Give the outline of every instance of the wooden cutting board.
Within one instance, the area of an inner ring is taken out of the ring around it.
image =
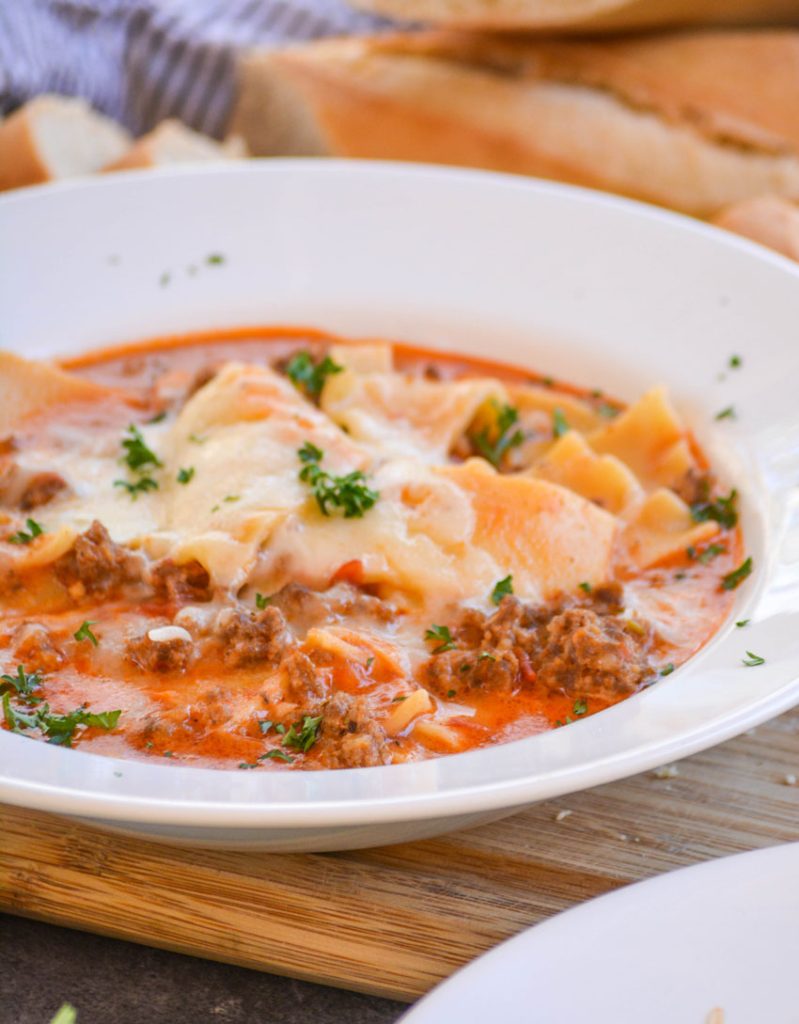
[[[536,806],[495,824],[429,841],[350,853],[289,855],[187,850],[121,837],[39,813],[0,806],[0,910],[249,967],[407,1000],[413,999],[477,955],[524,928],[570,906],[639,879],[718,856],[799,839],[799,785],[789,783],[799,774],[799,709],[736,740],[680,763],[673,778],[651,773]]]

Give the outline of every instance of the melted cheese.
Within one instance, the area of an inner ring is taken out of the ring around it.
[[[284,518],[309,503],[308,487],[299,480],[298,450],[309,440],[325,452],[325,466],[338,473],[364,468],[368,462],[366,454],[295,390],[289,382],[270,369],[230,363],[186,403],[166,440],[164,507],[161,533],[145,542],[150,549],[159,548],[180,563],[197,558],[220,586],[242,586],[254,564],[258,553]],[[194,468],[190,484],[180,484],[177,479],[180,468]]]
[[[163,465],[151,472],[160,486],[135,500],[113,481],[131,477],[120,458],[128,411],[115,395],[62,373],[12,358],[2,363],[8,378],[26,399],[13,408],[36,412],[39,393],[61,405],[116,399],[117,419],[96,430],[63,422],[26,456],[28,469],[58,469],[72,487],[47,505],[47,539],[20,550],[18,557],[42,561],[56,557],[96,518],[103,522],[115,540],[182,563],[196,558],[219,587],[235,590],[252,581],[268,593],[292,581],[324,589],[346,563],[359,563],[363,580],[422,602],[432,595],[440,602],[485,601],[496,581],[512,573],[517,594],[534,601],[610,578],[616,541],[626,518],[625,547],[631,560],[647,566],[709,536],[714,527],[692,525],[687,507],[672,493],[658,489],[644,502],[645,491],[678,477],[693,464],[684,429],[661,389],[654,390],[611,423],[596,430],[597,419],[587,403],[537,387],[513,386],[511,397],[526,417],[545,415],[560,407],[576,426],[591,430],[586,440],[575,428],[552,444],[550,434],[543,457],[532,443],[533,463],[522,473],[500,474],[481,458],[454,465],[449,454],[487,401],[508,402],[506,387],[492,377],[439,382],[392,372],[389,346],[375,344],[335,348],[332,358],[344,368],[327,379],[318,409],[283,376],[265,367],[230,362],[187,401],[174,422],[139,427]],[[298,450],[308,441],[323,452],[322,467],[333,475],[361,470],[381,497],[360,519],[322,514],[301,472]],[[192,472],[188,483],[179,483],[180,470]]]

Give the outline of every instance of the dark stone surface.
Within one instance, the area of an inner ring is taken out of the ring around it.
[[[61,1003],[68,1000],[79,1010],[78,1024],[394,1024],[405,1008],[402,1004],[171,953],[0,914],[0,1024],[47,1024]]]

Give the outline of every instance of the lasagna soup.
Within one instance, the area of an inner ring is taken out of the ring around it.
[[[25,737],[125,757],[221,768],[272,770],[351,768],[384,765],[464,751],[560,728],[608,707],[665,677],[708,640],[729,610],[735,586],[750,573],[737,527],[736,494],[721,487],[661,386],[629,405],[514,368],[380,342],[360,343],[284,329],[176,339],[81,357],[59,368],[0,353],[0,661],[3,728]]]

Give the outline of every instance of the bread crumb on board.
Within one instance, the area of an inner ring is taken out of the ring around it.
[[[680,773],[677,765],[672,764],[662,766],[654,770],[651,774],[658,779],[671,779],[677,777]]]

